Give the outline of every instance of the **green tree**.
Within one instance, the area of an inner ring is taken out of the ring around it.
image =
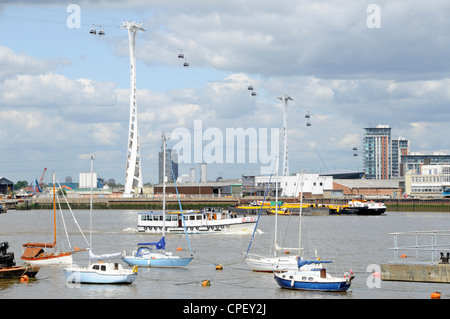
[[[29,185],[30,184],[26,181],[17,181],[14,185],[14,190],[18,190],[23,188]]]

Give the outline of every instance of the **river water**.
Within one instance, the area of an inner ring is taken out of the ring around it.
[[[42,267],[36,278],[25,282],[18,280],[0,280],[0,299],[27,299],[32,298],[55,299],[110,298],[133,299],[297,299],[429,299],[432,292],[437,291],[442,292],[442,299],[450,297],[450,286],[445,284],[382,281],[371,285],[369,265],[378,265],[392,261],[395,255],[389,248],[393,246],[393,238],[389,232],[424,230],[442,230],[448,227],[450,215],[446,213],[388,212],[383,216],[302,216],[302,246],[307,254],[316,251],[323,260],[332,259],[339,273],[352,270],[355,276],[350,290],[345,293],[328,293],[293,291],[281,289],[276,283],[272,274],[251,272],[243,260],[250,243],[251,235],[215,234],[190,235],[188,241],[185,235],[170,234],[166,237],[167,249],[175,251],[176,247],[183,247],[183,254],[189,254],[189,243],[195,257],[188,267],[180,269],[157,269],[140,268],[138,279],[130,285],[83,285],[75,287],[67,286],[61,267]],[[98,254],[132,250],[137,242],[159,240],[159,235],[136,233],[138,210],[96,210],[93,215],[93,252]],[[1,236],[0,242],[9,241],[9,251],[15,252],[16,263],[21,265],[22,244],[29,241],[53,241],[50,235],[52,211],[48,210],[12,211],[0,215]],[[267,254],[273,242],[275,216],[261,216],[251,247],[249,252]],[[280,246],[298,247],[298,233],[299,217],[281,215],[277,220]],[[65,222],[69,231],[72,246],[86,247],[84,240],[71,220],[66,217]],[[89,241],[89,211],[77,209],[74,214]],[[87,265],[88,259],[86,251],[75,254],[74,262],[80,265]],[[209,280],[210,286],[202,287],[203,280]],[[222,265],[223,270],[216,270],[216,264]]]

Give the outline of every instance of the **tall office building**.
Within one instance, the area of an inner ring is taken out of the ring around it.
[[[176,150],[168,149],[166,151],[166,156],[165,169],[167,178],[166,182],[174,182],[178,177],[178,154]],[[159,183],[162,184],[163,182],[163,163],[164,159],[163,154],[163,147],[161,147],[161,150],[158,155],[159,155]],[[172,171],[173,169],[173,173],[172,175]]]
[[[374,128],[365,128],[365,133],[363,138],[364,152],[364,167],[365,177],[369,179],[389,179],[393,177],[398,177],[401,175],[401,171],[400,167],[401,157],[409,154],[409,141],[402,137],[391,139],[391,128],[387,125],[378,125]]]
[[[410,154],[410,151],[409,140],[406,139],[402,137],[398,137],[400,138],[392,139],[392,165],[391,176],[394,177],[399,177],[404,176],[404,173],[402,167],[402,156],[406,156]]]

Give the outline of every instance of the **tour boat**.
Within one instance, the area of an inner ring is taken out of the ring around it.
[[[144,212],[138,214],[138,223],[137,228],[138,232],[148,232],[161,233],[163,229],[163,223],[165,232],[170,233],[184,233],[186,227],[186,232],[191,234],[194,233],[252,233],[255,228],[257,219],[252,217],[241,217],[227,210],[212,208],[205,208],[200,211],[189,210],[185,212],[165,212],[165,220],[163,220],[163,212]]]

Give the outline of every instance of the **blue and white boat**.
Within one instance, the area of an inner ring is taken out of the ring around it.
[[[63,269],[67,282],[75,284],[129,284],[135,281],[138,275],[138,267],[133,267],[133,269],[129,269],[123,268],[121,264],[116,262],[104,262],[100,260],[100,261],[90,263],[88,267],[80,267],[75,264]],[[103,255],[103,258],[107,259],[114,257],[117,257],[117,253],[109,256]],[[94,256],[89,250],[91,259],[102,258],[99,256]]]
[[[129,255],[122,257],[123,261],[132,266],[151,267],[173,268],[174,267],[184,267],[188,265],[193,258],[192,253],[191,253],[190,257],[181,257],[165,250],[166,245],[165,240],[166,223],[165,196],[165,180],[166,174],[165,169],[165,165],[163,165],[163,174],[164,178],[163,185],[163,209],[161,218],[157,218],[158,221],[161,221],[160,228],[162,231],[162,238],[157,242],[138,243],[138,248]],[[180,202],[180,227],[186,234],[189,244],[189,238],[187,235],[185,221]],[[166,157],[166,141],[164,133],[162,137],[163,147],[163,162],[166,162],[165,155]],[[170,215],[168,219],[170,222]]]
[[[89,249],[89,265],[85,267],[81,267],[73,264],[63,269],[64,274],[66,278],[66,283],[81,284],[129,284],[135,281],[138,275],[138,267],[133,267],[133,269],[124,269],[121,264],[116,262],[106,262],[104,261],[123,256],[123,253],[95,255],[90,247]],[[91,183],[90,219],[90,244],[92,247],[92,190],[93,180]],[[93,176],[93,158],[91,155],[91,176]]]
[[[181,257],[165,251],[165,237],[162,237],[159,242],[138,243],[138,246],[137,250],[133,251],[131,255],[122,257],[122,260],[128,264],[128,265],[144,267],[161,267],[165,268],[180,267],[184,267],[188,265],[193,258],[192,256],[188,257]]]
[[[292,270],[280,273],[274,273],[274,277],[279,286],[282,288],[297,290],[319,291],[336,292],[345,292],[350,288],[351,282],[354,277],[353,275],[346,273],[341,277],[335,277],[327,273],[326,269],[322,265],[333,261],[309,260],[305,260],[299,257],[298,266],[298,270]]]

